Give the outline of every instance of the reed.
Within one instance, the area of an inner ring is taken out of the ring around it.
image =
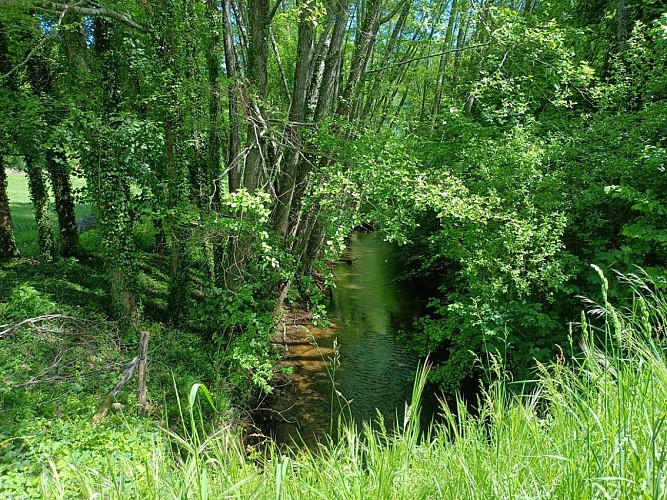
[[[600,304],[589,303],[589,314],[582,316],[580,357],[539,366],[537,389],[528,395],[514,396],[498,362],[496,380],[480,394],[477,411],[473,415],[460,400],[455,412],[442,405],[442,421],[428,429],[419,428],[419,403],[428,372],[428,364],[423,365],[416,378],[413,396],[403,419],[389,432],[380,417],[374,426],[340,422],[336,440],[328,439],[315,450],[304,448],[285,453],[269,442],[263,456],[249,456],[234,429],[223,427],[207,434],[198,401],[213,405],[203,385],[193,388],[181,419],[186,425],[178,432],[164,431],[162,447],[155,447],[142,463],[119,459],[102,470],[77,469],[75,464],[67,465],[76,472],[68,484],[54,463],[44,465],[43,496],[61,499],[72,493],[89,498],[340,498],[359,499],[382,498],[663,498],[667,493],[667,363],[664,338],[667,310],[665,298],[645,276],[624,276],[635,297],[627,309],[617,309],[608,302],[605,286]]]

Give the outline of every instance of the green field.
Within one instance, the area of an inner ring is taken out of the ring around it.
[[[23,257],[37,257],[39,253],[37,234],[37,229],[29,193],[27,176],[23,173],[8,173],[8,194],[17,245]],[[85,186],[85,180],[77,177],[72,177],[72,186],[75,190],[77,202],[75,208],[77,221],[91,214],[91,206],[86,203],[81,203],[82,191]],[[54,230],[57,230],[57,219],[53,204],[53,197],[51,197],[51,214]]]

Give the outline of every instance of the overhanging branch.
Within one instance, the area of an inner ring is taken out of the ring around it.
[[[41,1],[31,2],[29,6],[48,10],[52,10],[63,13],[69,12],[86,16],[97,16],[104,17],[115,20],[126,26],[143,33],[148,33],[147,28],[129,18],[125,15],[111,9],[99,6],[90,7],[80,6],[80,2],[76,4],[70,4],[55,2]],[[19,0],[0,0],[0,5],[15,6],[25,6],[26,3]]]
[[[453,53],[462,51],[486,46],[490,45],[495,42],[486,42],[488,43],[477,44],[455,49],[451,49],[446,51],[425,55],[407,59],[403,61],[387,65],[382,67],[367,71],[365,75],[367,75],[383,71],[392,68],[404,65],[413,62],[441,56],[445,54]]]

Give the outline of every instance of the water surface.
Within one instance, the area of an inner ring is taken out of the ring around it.
[[[294,367],[291,383],[277,394],[272,401],[275,439],[280,443],[301,442],[311,445],[330,433],[340,407],[358,423],[377,419],[379,412],[390,425],[398,418],[402,419],[405,402],[410,400],[417,359],[406,351],[396,339],[396,333],[402,329],[409,329],[415,316],[415,298],[408,286],[396,281],[398,270],[393,255],[396,249],[373,233],[354,232],[350,237],[349,247],[334,270],[336,287],[333,291],[329,314],[331,325],[326,330],[308,325],[306,321],[299,321],[299,325],[288,325],[297,335],[287,339],[287,358],[283,364]],[[331,379],[340,396],[336,396]]]

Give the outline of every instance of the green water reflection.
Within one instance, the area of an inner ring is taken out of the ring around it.
[[[308,325],[307,321],[289,326],[295,334],[287,339],[287,358],[284,363],[293,369],[289,384],[278,390],[271,400],[271,422],[268,426],[275,439],[280,443],[313,445],[327,434],[334,433],[337,416],[341,414],[341,402],[350,401],[349,405],[343,404],[342,416],[353,418],[356,422],[377,420],[379,410],[390,429],[397,418],[402,419],[405,404],[410,398],[417,360],[406,352],[396,339],[396,333],[401,329],[409,329],[413,322],[415,311],[415,298],[409,287],[396,281],[398,270],[393,256],[396,250],[392,245],[381,240],[377,235],[356,232],[351,235],[348,249],[340,262],[335,265],[336,283],[329,311],[331,326],[326,330]],[[345,399],[336,399],[330,373],[334,357],[341,361],[335,373],[335,387]],[[335,342],[338,346],[336,355],[333,348]]]

